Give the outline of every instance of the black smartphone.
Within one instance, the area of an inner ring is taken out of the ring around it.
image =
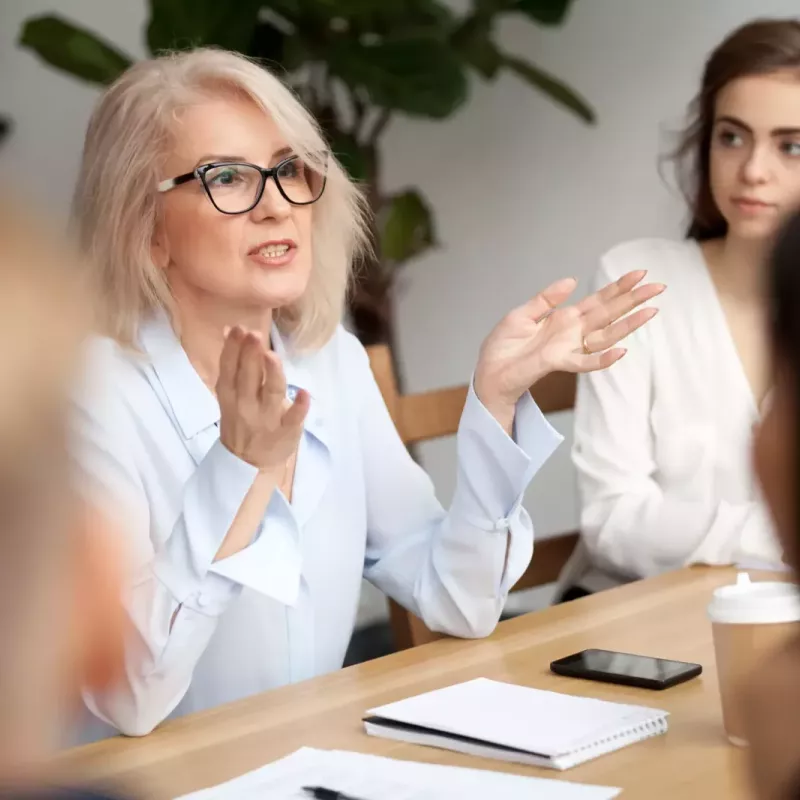
[[[597,649],[588,649],[552,662],[550,666],[552,672],[560,675],[658,690],[662,690],[691,679],[701,674],[702,666],[697,664]]]

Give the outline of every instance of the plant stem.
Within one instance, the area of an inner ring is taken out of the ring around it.
[[[326,97],[325,86],[325,64],[320,62],[316,62],[311,65],[309,79],[309,83],[312,89],[313,94],[316,98],[316,102],[319,107],[324,107],[329,104],[330,98]]]
[[[353,137],[358,141],[359,137],[364,121],[367,109],[366,104],[360,96],[357,89],[353,89],[350,93],[351,103],[352,103],[354,116],[352,130]]]

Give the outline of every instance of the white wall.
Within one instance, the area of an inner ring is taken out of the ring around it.
[[[670,143],[663,133],[679,126],[686,103],[695,92],[705,55],[731,28],[757,15],[800,15],[796,0],[578,0],[565,29],[541,30],[518,20],[504,24],[500,35],[507,48],[536,61],[580,90],[596,106],[600,124],[588,128],[509,75],[491,85],[476,83],[469,106],[444,124],[400,119],[391,126],[384,142],[386,177],[388,187],[421,186],[436,208],[441,249],[406,268],[398,290],[399,339],[409,390],[421,390],[463,382],[469,377],[480,341],[502,314],[559,276],[577,275],[585,286],[601,252],[620,240],[645,235],[679,235],[683,212],[681,202],[661,183],[656,160]],[[17,131],[0,153],[6,179],[10,171],[25,189],[39,194],[59,212],[66,208],[80,152],[83,129],[96,91],[51,70],[13,44],[22,19],[52,9],[97,30],[134,55],[141,55],[144,0],[1,0],[0,13],[0,109],[14,116]],[[538,476],[527,500],[540,534],[576,528],[578,511],[567,442]],[[452,492],[452,441],[427,446],[422,454],[444,498]],[[570,414],[553,420],[569,438]]]
[[[0,0],[0,113],[8,113],[15,122],[15,131],[0,149],[0,164],[3,168],[1,189],[8,191],[11,175],[17,185],[51,208],[55,214],[64,215],[68,206],[77,173],[85,128],[98,90],[56,71],[16,44],[22,22],[31,17],[53,12],[99,32],[135,58],[144,56],[143,27],[145,16],[145,0]]]

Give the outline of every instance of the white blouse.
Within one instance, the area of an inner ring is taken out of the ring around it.
[[[96,719],[81,732],[83,741],[116,732],[143,736],[166,718],[200,710],[340,668],[353,630],[362,576],[423,619],[431,629],[463,637],[487,636],[497,624],[508,591],[528,566],[533,548],[532,522],[520,503],[527,484],[561,441],[528,394],[518,403],[513,441],[470,390],[458,433],[458,478],[452,506],[446,512],[436,500],[430,479],[409,455],[395,429],[376,385],[363,346],[342,328],[322,350],[302,358],[289,352],[275,329],[272,343],[284,366],[290,395],[300,386],[309,392],[312,402],[299,448],[291,503],[276,489],[261,526],[246,549],[218,561],[213,560],[257,471],[230,453],[218,439],[219,405],[200,378],[163,315],[141,329],[142,355],[125,352],[109,340],[96,340],[91,347],[87,382],[77,399],[75,452],[90,496],[111,514],[123,531],[131,578],[126,602],[133,629],[127,648],[125,682],[113,691],[84,695]]]
[[[780,563],[781,552],[759,494],[751,464],[751,433],[761,417],[700,247],[696,242],[649,239],[619,245],[603,257],[595,282],[598,288],[633,269],[648,269],[647,281],[666,283],[668,289],[656,300],[661,313],[626,340],[627,356],[608,370],[580,376],[576,406],[573,457],[580,491],[582,543],[561,576],[561,587],[577,585],[592,591],[693,563],[730,564],[744,559]]]

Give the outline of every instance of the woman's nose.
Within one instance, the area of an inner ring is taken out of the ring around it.
[[[252,211],[260,218],[284,218],[291,213],[291,205],[283,196],[273,178],[267,178],[262,195],[258,203]]]
[[[768,178],[769,174],[769,155],[763,148],[757,147],[753,147],[743,165],[742,174],[746,182],[752,184],[757,184],[765,182]]]

